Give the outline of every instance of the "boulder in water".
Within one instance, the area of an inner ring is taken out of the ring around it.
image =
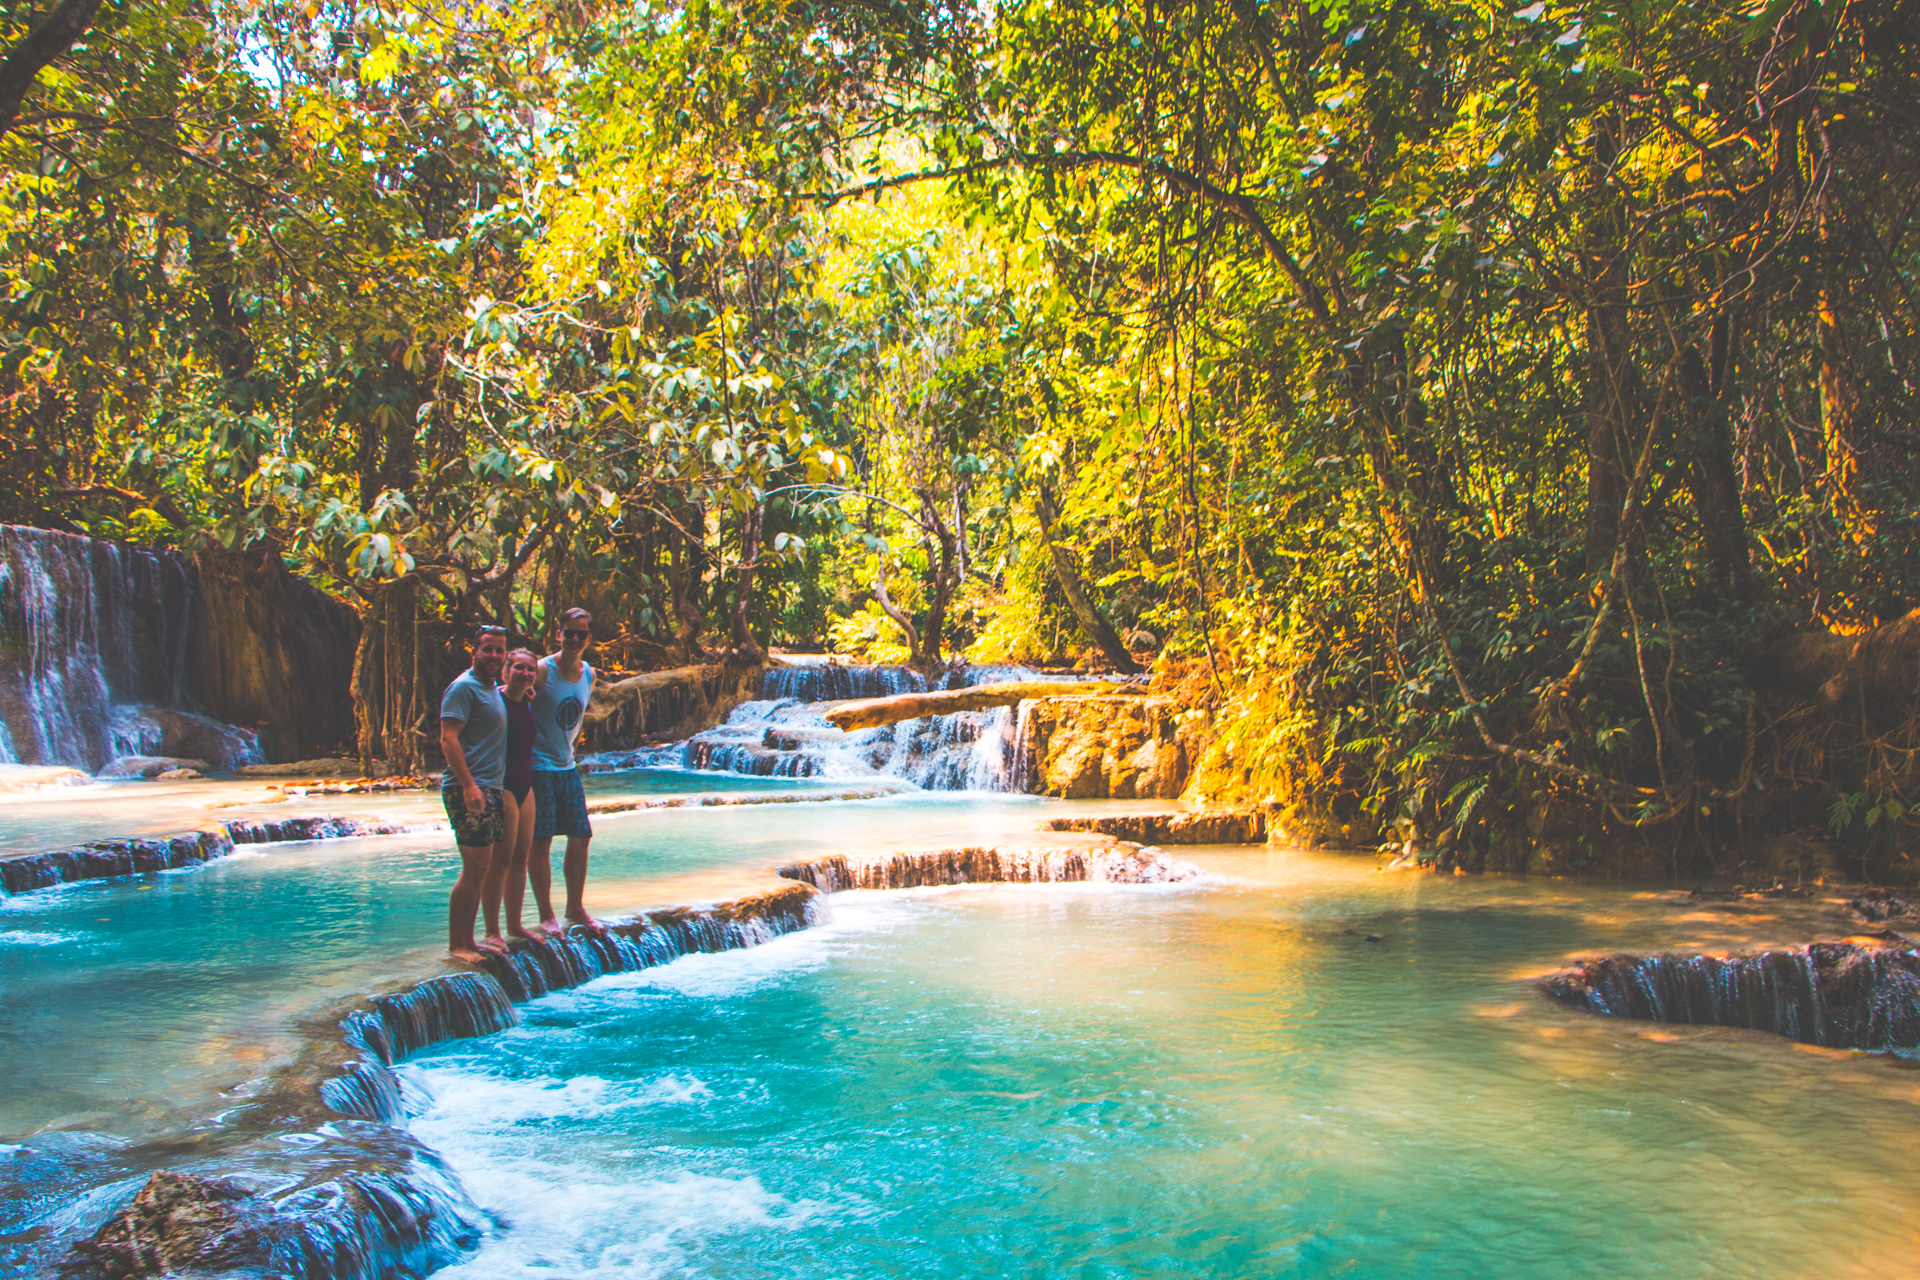
[[[100,770],[96,776],[103,779],[155,778],[164,773],[181,770],[208,771],[214,767],[205,760],[158,756],[135,755],[122,757],[111,761]]]
[[[204,774],[194,768],[175,768],[155,775],[155,780],[190,780],[203,778]]]
[[[107,1221],[91,1239],[76,1246],[63,1273],[70,1277],[106,1276],[119,1280],[153,1276],[265,1270],[277,1261],[267,1205],[236,1182],[167,1171],[156,1172],[122,1211]]]
[[[157,725],[161,734],[158,754],[173,757],[207,760],[215,769],[230,771],[261,762],[262,757],[257,736],[254,732],[205,716],[164,707],[142,707],[139,714]]]

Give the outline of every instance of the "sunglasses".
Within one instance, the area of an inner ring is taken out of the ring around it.
[[[477,629],[477,633],[481,635],[491,636],[496,635],[503,636],[507,633],[505,628],[496,626],[482,626]]]
[[[590,639],[590,631],[578,629],[563,629],[562,634],[565,639],[584,641]]]

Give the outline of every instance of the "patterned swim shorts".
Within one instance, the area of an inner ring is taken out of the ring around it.
[[[577,770],[548,771],[535,769],[532,775],[535,806],[534,840],[550,839],[557,835],[590,839],[592,830],[580,775]]]
[[[462,788],[458,783],[444,783],[442,792],[443,803],[458,844],[470,848],[490,846],[504,838],[505,826],[502,789],[482,788],[485,804],[481,813],[475,816],[467,809]]]

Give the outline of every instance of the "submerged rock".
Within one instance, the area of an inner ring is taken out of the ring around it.
[[[236,771],[244,777],[263,777],[360,778],[363,772],[359,760],[329,757],[282,763],[249,765]],[[390,775],[393,771],[387,761],[372,761],[365,772],[368,777],[378,778]]]
[[[44,766],[0,764],[0,794],[31,792],[53,787],[85,784],[94,780],[84,770],[62,765]]]
[[[1839,1048],[1882,1050],[1920,1046],[1920,954],[1905,948],[1862,947],[1851,943],[1816,943],[1804,948],[1720,957],[1696,955],[1612,956],[1586,962],[1546,980],[1546,992],[1557,1000],[1595,1013],[1662,1022],[1749,1028],[1778,1034],[1801,1042]]]

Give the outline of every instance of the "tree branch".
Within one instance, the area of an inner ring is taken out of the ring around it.
[[[0,136],[11,128],[23,101],[39,72],[55,59],[65,54],[89,27],[101,0],[60,0],[51,14],[24,39],[14,46],[0,64]]]

